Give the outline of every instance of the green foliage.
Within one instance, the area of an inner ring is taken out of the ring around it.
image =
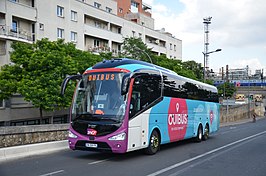
[[[232,97],[235,92],[236,92],[236,88],[235,88],[234,84],[227,82],[225,82],[225,83],[218,86],[217,89],[218,87],[218,92],[219,96],[224,97]]]
[[[25,99],[27,101],[31,101],[35,107],[40,108],[40,110],[55,110],[64,107],[69,107],[75,86],[74,82],[69,86],[64,97],[60,96],[61,83],[66,76],[84,72],[89,67],[100,61],[100,57],[87,52],[81,51],[75,48],[75,45],[71,43],[66,43],[62,40],[52,42],[47,39],[42,39],[34,44],[30,44],[18,42],[14,42],[12,45],[13,51],[11,54],[11,58],[12,64],[3,66],[0,73],[0,99],[8,99],[12,94],[17,93],[21,94]]]
[[[153,64],[154,62],[152,58],[152,54],[151,49],[148,48],[147,45],[142,42],[141,38],[138,38],[132,37],[130,38],[124,38],[123,45],[123,51],[121,54],[122,57],[129,57],[133,59],[145,61],[151,63],[150,58],[152,61]]]

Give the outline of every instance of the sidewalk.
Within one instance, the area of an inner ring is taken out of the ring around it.
[[[42,154],[59,151],[59,150],[63,150],[68,148],[68,141],[66,140],[62,140],[64,141],[57,141],[41,143],[25,145],[17,146],[12,147],[0,148],[0,163],[5,161],[19,158],[24,157],[32,156],[35,155]]]
[[[42,154],[59,151],[61,150],[68,149],[68,141],[66,140],[62,140],[64,141],[57,141],[41,143],[25,145],[17,146],[12,147],[0,148],[0,163],[6,161],[23,157],[26,157],[35,155]],[[231,126],[245,123],[252,122],[252,119],[244,119],[234,122],[228,122],[222,123],[221,122],[220,127]],[[257,117],[257,121],[258,120],[265,118],[266,117]]]
[[[244,119],[232,122],[225,122],[220,124],[220,127],[231,126],[245,123],[252,122],[253,122],[253,119],[251,118],[246,118],[248,119]],[[257,121],[266,117],[263,116],[261,117],[256,117],[256,119]]]

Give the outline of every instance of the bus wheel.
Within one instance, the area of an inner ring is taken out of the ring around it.
[[[207,140],[209,137],[209,127],[210,126],[206,125],[204,131],[203,140]]]
[[[151,155],[155,154],[159,149],[160,147],[160,138],[158,132],[155,130],[153,130],[153,131],[150,138],[149,144],[150,145],[146,148],[145,153]]]
[[[196,142],[201,142],[203,137],[203,132],[202,127],[203,126],[199,125],[197,135],[195,139]]]

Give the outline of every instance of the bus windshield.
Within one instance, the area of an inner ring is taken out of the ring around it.
[[[125,112],[125,96],[121,96],[121,85],[122,79],[125,73],[115,72],[108,72],[104,73],[91,73],[83,75],[83,79],[79,82],[75,93],[74,98],[72,109],[72,121],[79,120],[94,121],[98,121],[102,120],[109,121],[121,122],[124,116]]]

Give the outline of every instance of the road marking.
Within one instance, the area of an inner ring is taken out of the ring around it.
[[[99,160],[94,162],[88,163],[90,165],[97,164],[110,160],[110,158],[102,160]]]
[[[60,170],[58,171],[57,171],[45,174],[39,176],[51,176],[59,173],[64,172],[64,170]]]
[[[266,131],[262,131],[264,132],[258,133],[256,134],[239,140],[228,144],[224,146],[217,148],[208,152],[189,159],[175,164],[160,170],[146,176],[156,176],[160,174],[164,173],[168,171],[183,165],[198,159],[214,153],[226,148],[240,143],[256,137],[262,135],[266,133]]]

